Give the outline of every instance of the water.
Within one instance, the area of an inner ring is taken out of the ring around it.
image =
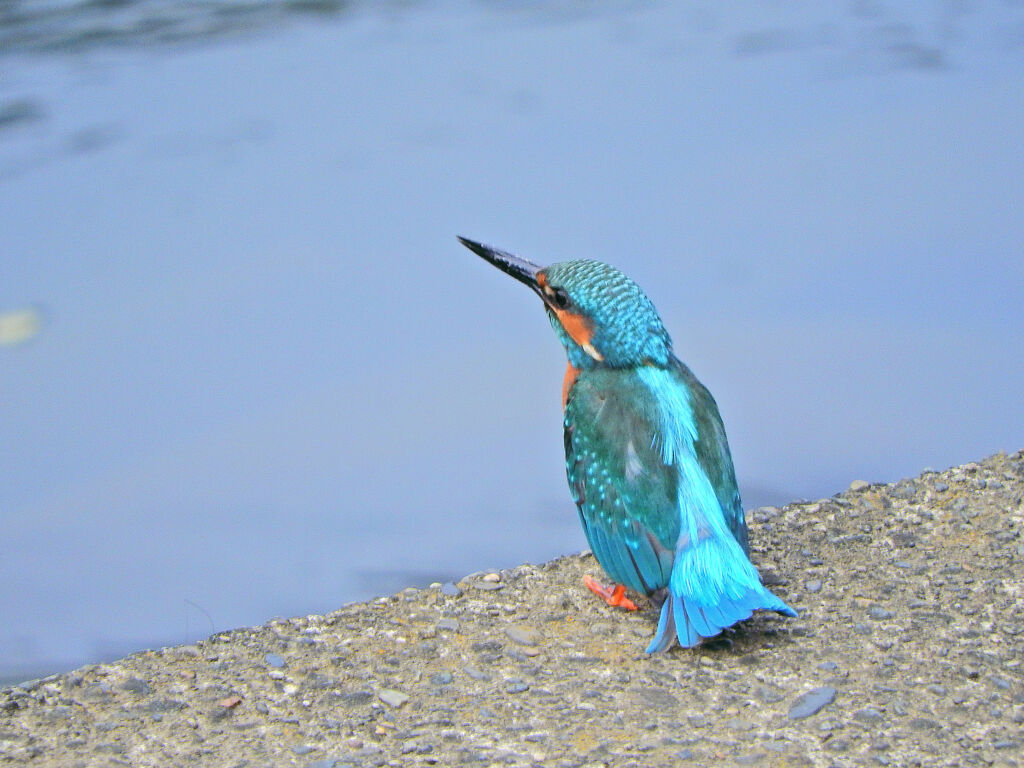
[[[562,474],[559,395],[564,359],[534,296],[457,245],[456,233],[483,240],[542,262],[585,256],[615,263],[646,287],[672,331],[677,351],[715,393],[727,423],[747,507],[829,495],[856,478],[886,481],[1024,446],[1022,328],[1024,157],[1024,4],[917,3],[570,3],[301,3],[9,2],[0,4],[0,319],[0,636],[0,677],[27,677],[285,615],[328,611],[348,601],[487,568],[541,560],[586,546]]]

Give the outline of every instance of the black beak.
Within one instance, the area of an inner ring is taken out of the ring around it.
[[[465,246],[482,258],[502,271],[528,286],[541,296],[541,290],[537,278],[537,274],[543,267],[511,254],[462,237],[458,237],[459,241]]]

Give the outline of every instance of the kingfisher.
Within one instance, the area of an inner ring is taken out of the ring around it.
[[[671,340],[654,305],[638,285],[618,269],[595,260],[571,260],[542,267],[520,257],[459,236],[460,242],[492,265],[531,288],[541,299],[553,328],[569,358],[562,386],[567,481],[592,553],[614,584],[608,588],[587,575],[585,585],[612,605],[636,611],[637,605],[625,595],[627,588],[647,596],[661,609],[657,629],[646,653],[663,652],[677,639],[683,647],[693,647],[762,609],[793,617],[798,613],[764,587],[750,557],[747,527],[722,419],[712,395],[673,353]]]

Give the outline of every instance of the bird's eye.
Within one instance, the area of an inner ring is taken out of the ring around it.
[[[553,302],[558,308],[563,309],[567,308],[571,302],[567,293],[563,288],[555,288],[553,293],[552,300]]]

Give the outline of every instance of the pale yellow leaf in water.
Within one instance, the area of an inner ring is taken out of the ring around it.
[[[0,312],[0,346],[13,346],[27,341],[38,333],[42,324],[42,315],[36,308],[28,307],[15,310]]]

